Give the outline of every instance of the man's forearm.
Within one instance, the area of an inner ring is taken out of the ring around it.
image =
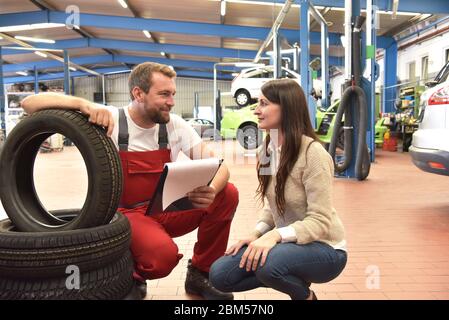
[[[84,99],[72,96],[65,95],[56,93],[41,93],[43,94],[32,95],[25,98],[21,103],[22,108],[28,113],[31,114],[37,111],[45,109],[54,108],[66,109],[77,110],[82,110],[82,108],[91,103]]]

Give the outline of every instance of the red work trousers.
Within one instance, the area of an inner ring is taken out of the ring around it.
[[[175,267],[183,256],[178,250],[178,246],[172,239],[186,234],[198,228],[197,241],[194,246],[192,261],[192,265],[204,272],[208,272],[211,265],[214,261],[223,255],[227,247],[231,223],[238,204],[238,192],[233,184],[227,183],[224,189],[216,195],[214,202],[207,208],[150,215],[145,216],[147,205],[131,209],[119,209],[128,218],[131,225],[132,237],[131,250],[134,258],[136,271],[138,275],[146,279],[155,279],[167,276]]]

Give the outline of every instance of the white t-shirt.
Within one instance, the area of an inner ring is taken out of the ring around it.
[[[166,124],[167,128],[168,142],[168,148],[171,149],[171,157],[172,161],[175,161],[180,151],[188,155],[188,150],[202,142],[202,140],[196,131],[186,122],[182,118],[175,114],[170,114],[170,121]],[[129,114],[129,106],[125,106],[124,109],[127,120],[129,137],[128,151],[138,152],[158,150],[159,124],[157,124],[153,127],[148,129],[140,127],[132,120]],[[105,106],[111,111],[115,125],[111,137],[118,150],[119,118],[119,109],[112,106]]]

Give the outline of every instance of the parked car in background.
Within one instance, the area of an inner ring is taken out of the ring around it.
[[[231,86],[231,94],[235,99],[238,106],[242,107],[255,102],[260,93],[260,89],[265,82],[274,79],[274,66],[265,66],[263,67],[255,67],[242,70],[238,76],[233,79]],[[288,78],[296,80],[300,85],[300,75],[293,71],[283,67],[282,70],[281,78]]]
[[[242,147],[246,149],[252,149],[256,148],[262,143],[263,135],[258,129],[258,123],[257,116],[254,115],[254,110],[257,104],[254,104],[249,106],[238,109],[225,111],[221,124],[221,134],[223,138],[236,138]],[[329,108],[325,109],[318,107],[316,113],[316,133],[322,142],[326,144],[330,143],[335,122],[335,117],[340,101],[336,100]],[[382,144],[384,135],[388,128],[384,123],[385,118],[381,118],[376,122],[375,129],[375,144]],[[338,147],[343,148],[344,143],[343,130],[339,132]]]
[[[427,83],[428,89],[422,93],[420,101],[420,112],[418,117],[419,129],[413,134],[411,147],[409,149],[414,164],[419,168],[427,172],[443,175],[449,175],[449,63],[448,61],[433,81]]]
[[[200,136],[200,137],[205,138],[212,138],[213,136],[214,124],[212,121],[206,119],[194,118],[186,118],[185,121],[193,127]]]

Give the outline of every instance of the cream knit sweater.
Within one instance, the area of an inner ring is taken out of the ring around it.
[[[314,142],[312,138],[303,135],[300,153],[285,186],[285,208],[284,215],[280,216],[277,211],[275,196],[275,176],[273,175],[268,188],[264,207],[259,214],[259,221],[268,225],[270,229],[291,226],[295,231],[298,244],[305,244],[315,241],[325,242],[335,248],[345,249],[345,233],[343,225],[332,204],[332,184],[334,169],[332,158],[320,143]],[[256,229],[255,234],[262,235]]]

